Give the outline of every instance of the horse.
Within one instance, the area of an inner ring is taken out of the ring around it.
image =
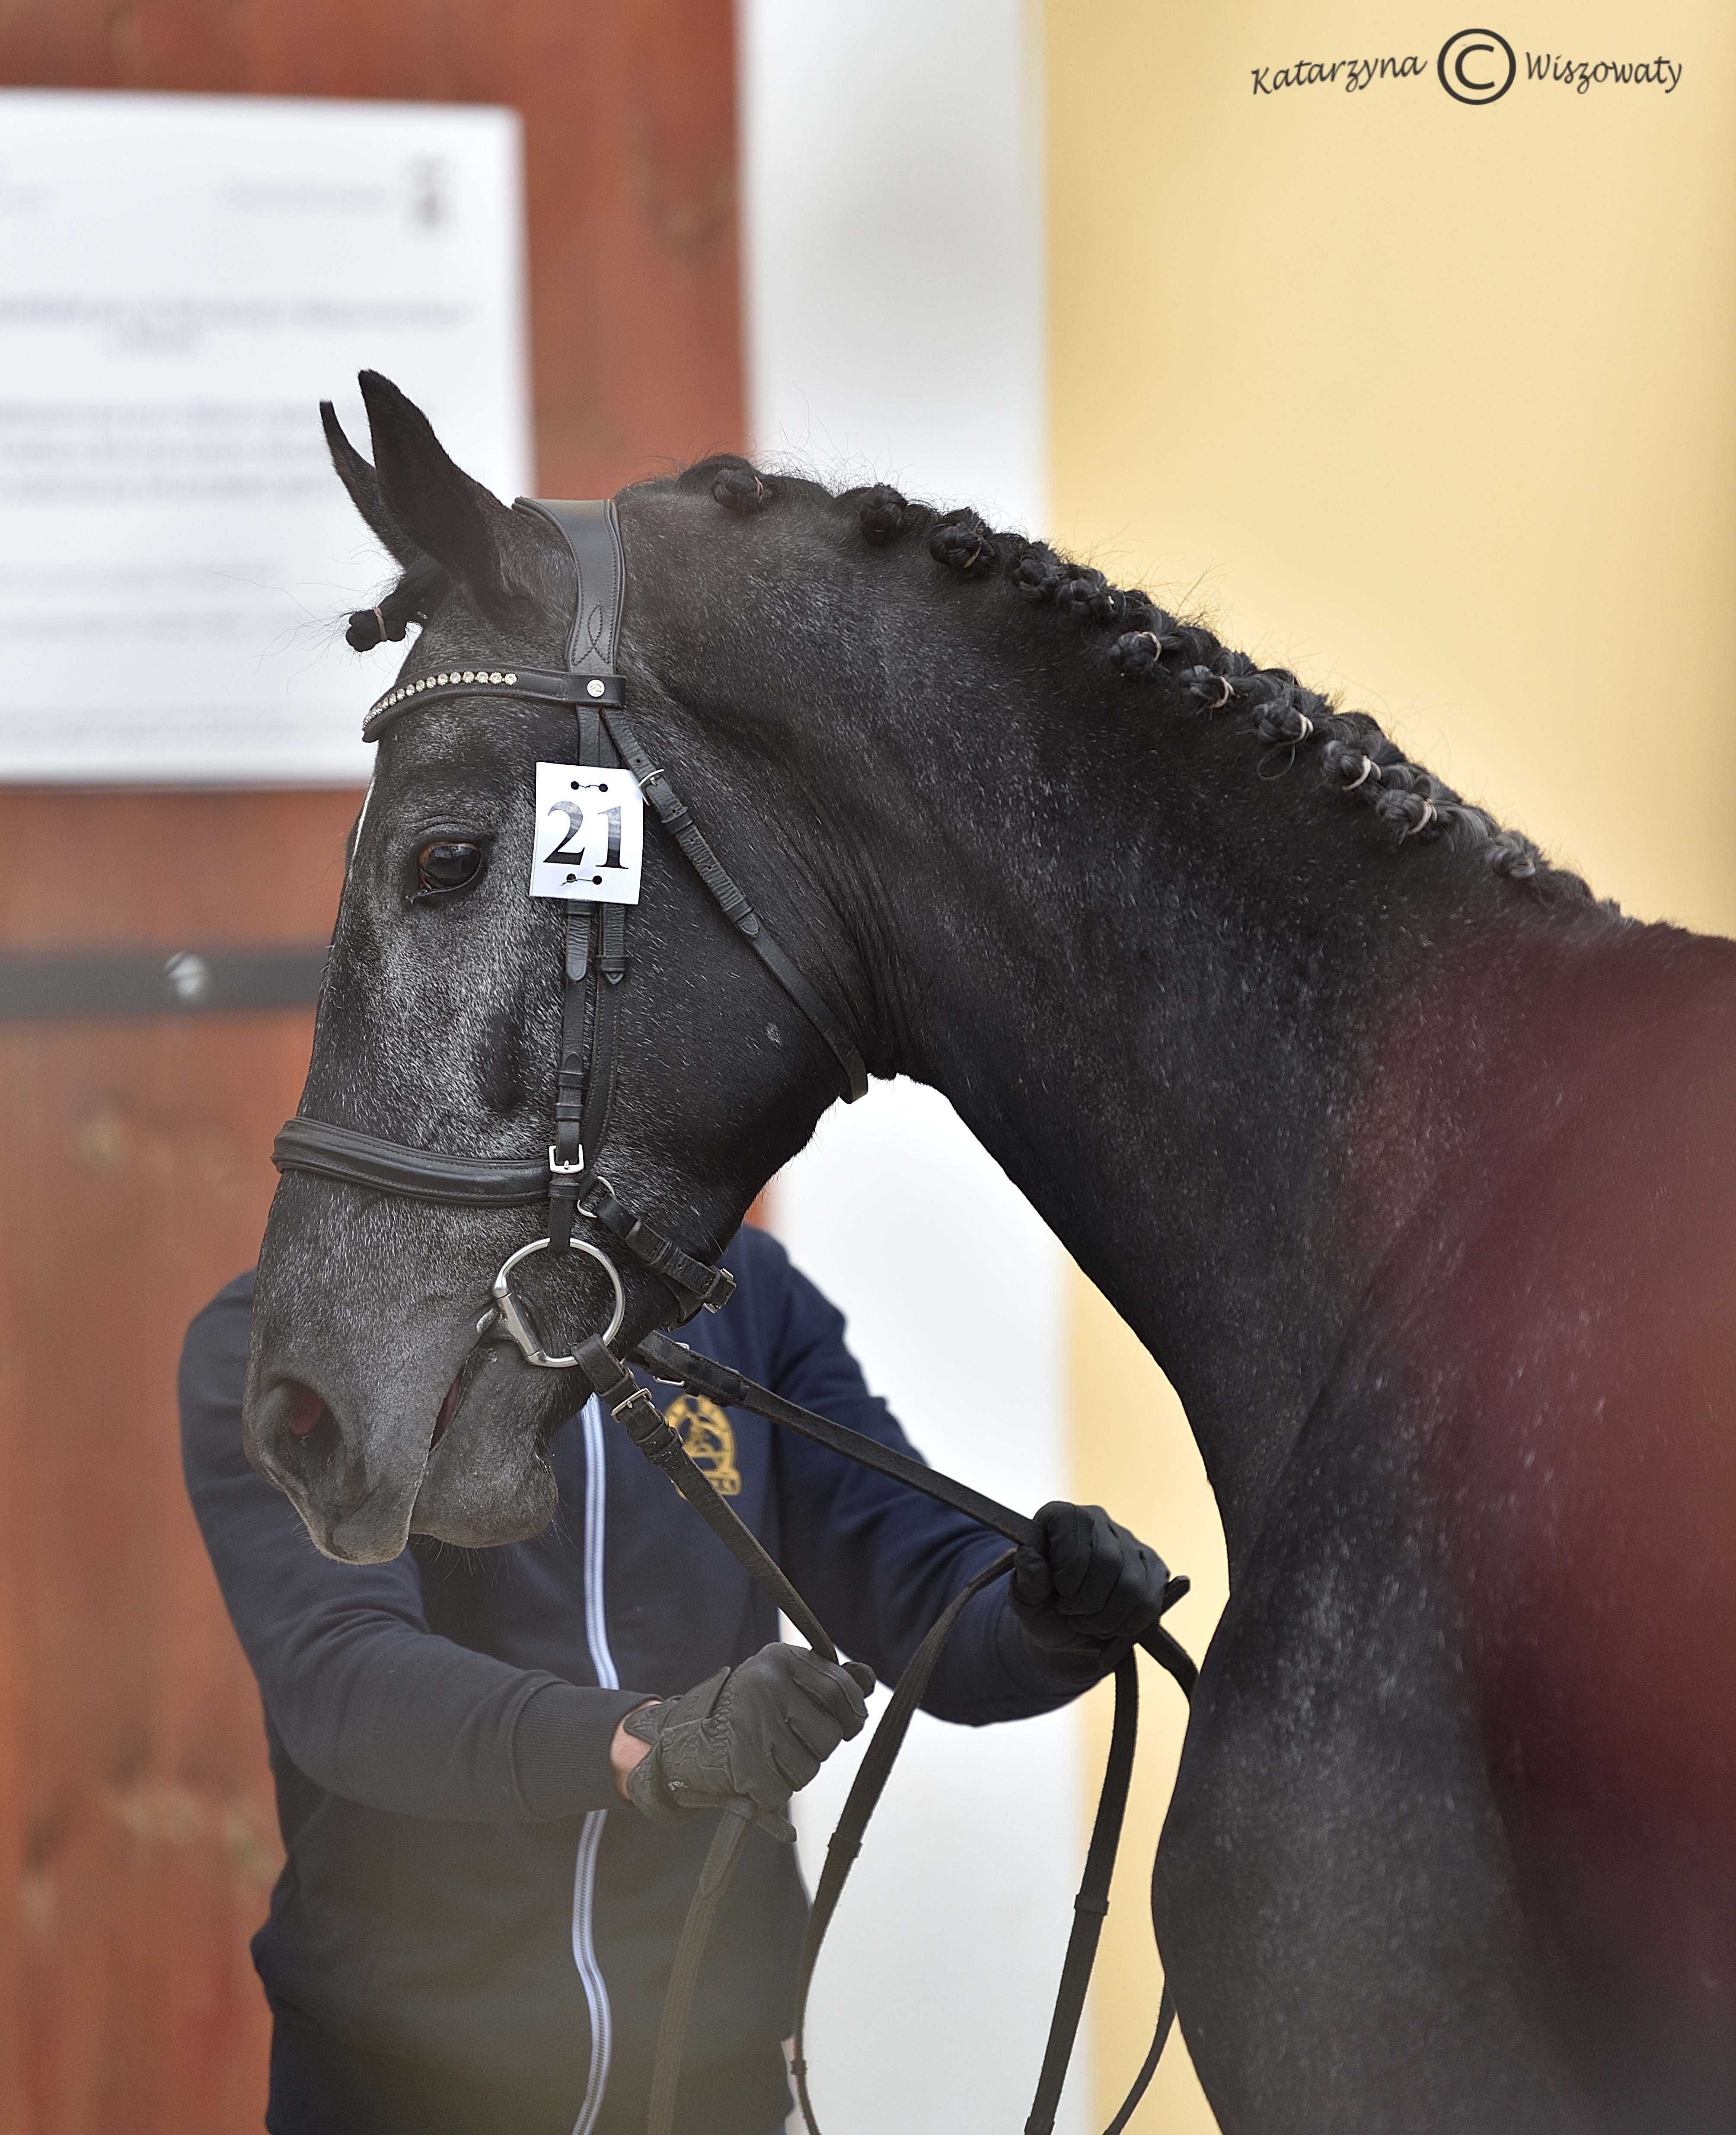
[[[1736,1149],[1726,1120],[1736,956],[1729,942],[1630,919],[1405,754],[1380,728],[1048,547],[875,486],[840,492],[724,454],[625,490],[617,501],[629,579],[618,665],[644,743],[873,1072],[938,1087],[1146,1344],[1182,1397],[1226,1530],[1231,1595],[1204,1661],[1153,1881],[1154,1919],[1189,2050],[1225,2135],[1702,2131],[1736,2123],[1736,1351],[1727,1303],[1736,1266]],[[546,1440],[573,1404],[571,1384],[476,1331],[491,1275],[528,1235],[523,1209],[436,1207],[291,1170],[280,1183],[262,1251],[244,1424],[249,1450],[334,1556],[386,1558],[413,1532],[476,1547],[534,1534],[553,1506]],[[386,729],[350,854],[302,1111],[414,1147],[518,1160],[547,1142],[559,1023],[560,911],[527,893],[534,764],[571,758],[571,711],[448,686]],[[713,1256],[841,1091],[834,1051],[718,917],[691,869],[648,835],[604,1168],[613,1188],[692,1256]],[[364,373],[372,464],[327,420],[338,475],[404,574],[352,642],[419,630],[399,684],[560,662],[575,590],[572,556],[534,511],[508,507],[458,468],[402,393]],[[576,1342],[611,1309],[597,1266],[578,1251],[536,1263],[538,1321]],[[648,1266],[624,1268],[623,1343],[670,1319],[671,1290]],[[1636,744],[1636,776],[1669,776],[1666,738]]]

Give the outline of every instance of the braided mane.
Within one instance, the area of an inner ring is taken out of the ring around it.
[[[1440,842],[1544,896],[1583,904],[1597,901],[1582,877],[1550,864],[1534,841],[1463,799],[1435,774],[1410,760],[1370,714],[1342,710],[1285,668],[1262,668],[1199,623],[1178,620],[1142,589],[1115,587],[1100,570],[1064,559],[1046,544],[992,529],[970,508],[945,511],[909,501],[887,484],[841,492],[839,501],[855,504],[863,538],[875,549],[920,538],[936,564],[964,579],[1004,581],[1025,603],[1052,606],[1080,626],[1087,650],[1134,685],[1168,683],[1183,709],[1193,715],[1233,720],[1265,750],[1261,775],[1279,776],[1308,753],[1327,791],[1373,811],[1397,845]],[[350,617],[349,641],[361,651],[428,617],[447,588],[438,569],[419,559],[378,607]],[[781,484],[736,455],[720,455],[690,467],[684,479],[708,484],[717,503],[739,516],[752,516],[772,506]],[[1276,752],[1284,753],[1277,773],[1265,768]]]
[[[1003,580],[1028,604],[1052,606],[1080,625],[1087,646],[1133,685],[1169,684],[1183,708],[1196,715],[1233,719],[1268,752],[1260,764],[1265,776],[1274,753],[1284,752],[1280,773],[1308,752],[1328,790],[1372,811],[1399,845],[1439,842],[1479,859],[1494,872],[1555,898],[1590,903],[1593,894],[1580,876],[1551,864],[1533,841],[1466,801],[1434,773],[1411,762],[1369,714],[1341,710],[1284,668],[1261,668],[1198,623],[1179,621],[1141,589],[1116,588],[1101,571],[1065,559],[1043,543],[994,530],[969,508],[940,513],[883,484],[844,492],[839,501],[856,502],[863,536],[873,547],[922,538],[936,563],[965,579]],[[777,481],[731,458],[713,462],[712,495],[726,508],[745,516],[768,508],[777,495]]]

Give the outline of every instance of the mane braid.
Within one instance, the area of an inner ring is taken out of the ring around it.
[[[965,580],[1003,579],[1028,605],[1051,605],[1090,633],[1085,642],[1129,683],[1169,683],[1187,712],[1206,718],[1237,718],[1265,751],[1255,767],[1262,778],[1284,776],[1308,750],[1329,791],[1374,812],[1396,846],[1440,842],[1550,899],[1619,908],[1596,898],[1582,877],[1552,864],[1530,838],[1501,825],[1421,765],[1412,762],[1369,714],[1343,710],[1283,668],[1260,668],[1245,655],[1226,647],[1202,623],[1178,620],[1141,588],[1118,588],[1100,570],[1061,556],[1045,544],[992,530],[970,509],[945,512],[907,501],[885,484],[841,495],[857,506],[863,538],[877,549],[920,535],[936,564]],[[1119,632],[1105,646],[1098,633]]]

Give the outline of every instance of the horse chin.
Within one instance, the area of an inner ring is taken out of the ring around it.
[[[484,1547],[530,1539],[545,1529],[556,1509],[557,1489],[547,1445],[568,1406],[568,1388],[549,1373],[533,1371],[498,1344],[479,1350],[464,1370],[443,1408],[409,1517],[409,1532],[467,1547]]]

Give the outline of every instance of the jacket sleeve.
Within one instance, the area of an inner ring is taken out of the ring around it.
[[[772,1457],[778,1489],[782,1564],[840,1645],[894,1682],[926,1631],[962,1586],[1009,1547],[1003,1538],[934,1501],[791,1433],[775,1430]],[[1079,1692],[1045,1674],[1030,1654],[1007,1602],[1007,1581],[995,1581],[968,1605],[947,1644],[922,1704],[936,1716],[973,1725],[1023,1717],[1060,1707]],[[907,1453],[915,1451],[883,1402],[871,1394],[847,1344],[843,1315],[776,1249],[783,1308],[772,1322],[772,1385],[781,1396]]]
[[[524,1822],[617,1804],[607,1753],[617,1722],[644,1694],[585,1688],[471,1651],[429,1631],[417,1567],[409,1551],[388,1564],[351,1566],[321,1556],[288,1499],[250,1468],[242,1448],[240,1421],[253,1284],[248,1276],[231,1285],[192,1322],[182,1352],[179,1383],[184,1472],[190,1496],[231,1620],[254,1671],[271,1726],[293,1763],[319,1788],[367,1806],[406,1814],[475,1822]]]

